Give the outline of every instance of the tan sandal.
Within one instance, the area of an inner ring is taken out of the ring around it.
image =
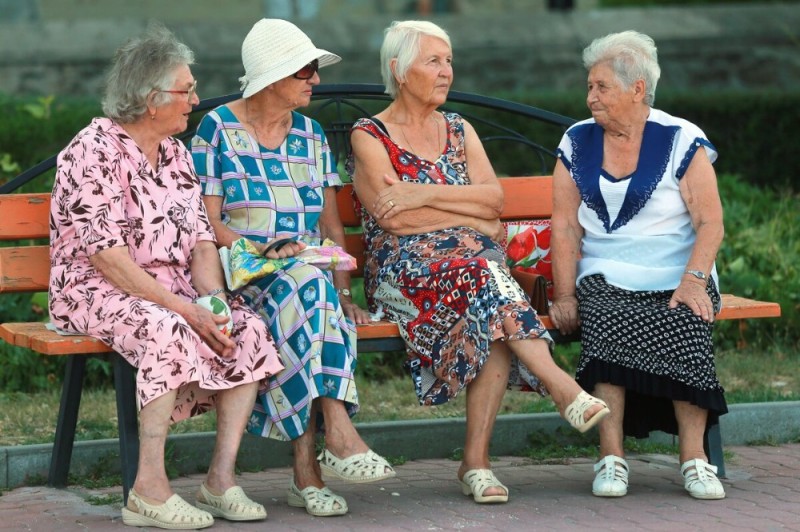
[[[348,507],[344,498],[332,492],[328,487],[318,488],[311,486],[301,490],[297,487],[293,477],[287,495],[289,506],[303,508],[311,515],[321,517],[343,515],[348,512]]]
[[[583,391],[581,391],[573,402],[569,405],[565,411],[565,418],[570,424],[573,427],[582,433],[586,432],[593,427],[607,415],[611,412],[605,402]],[[600,405],[604,407],[587,420],[584,420],[584,416],[588,409],[595,405]]]
[[[323,474],[336,477],[346,481],[358,483],[367,483],[391,478],[396,476],[396,472],[384,458],[370,450],[365,453],[356,454],[344,459],[338,458],[325,448],[318,458]]]
[[[263,520],[268,516],[264,506],[250,499],[241,487],[235,486],[230,488],[221,496],[213,495],[207,488],[205,483],[201,483],[200,489],[196,496],[197,507],[208,512],[213,516],[223,518],[230,521],[246,521]]]
[[[127,506],[122,508],[123,524],[140,527],[153,527],[176,530],[185,529],[199,529],[209,527],[214,524],[214,519],[211,514],[192,506],[177,494],[172,495],[166,502],[160,505],[149,504],[143,500],[132,488],[129,493]]]
[[[508,495],[509,491],[507,487],[500,483],[491,470],[487,469],[474,469],[466,472],[460,482],[463,495],[471,495],[476,503],[506,503],[508,500]],[[504,495],[484,495],[485,491],[493,487],[499,487],[506,491]]]

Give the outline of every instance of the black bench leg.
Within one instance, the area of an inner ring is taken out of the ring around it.
[[[720,427],[719,423],[708,427],[704,435],[704,449],[709,459],[710,464],[718,467],[717,473],[718,477],[725,477],[726,475]]]
[[[64,488],[67,484],[75,436],[79,408],[81,399],[86,360],[86,355],[73,355],[68,357],[66,364],[66,370],[62,390],[57,424],[50,465],[48,481],[48,486]]]
[[[115,384],[118,420],[121,468],[124,500],[123,504],[127,504],[129,490],[133,485],[138,468],[139,450],[139,442],[136,397],[135,369],[122,357],[116,353],[113,354]]]

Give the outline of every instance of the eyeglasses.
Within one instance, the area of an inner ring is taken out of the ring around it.
[[[195,80],[189,89],[185,90],[156,90],[156,92],[160,92],[178,94],[187,94],[187,102],[191,104],[193,97],[196,93],[197,84],[197,80]]]
[[[319,69],[319,60],[315,59],[300,69],[300,70],[293,74],[293,77],[297,79],[304,80],[311,79],[314,75]]]

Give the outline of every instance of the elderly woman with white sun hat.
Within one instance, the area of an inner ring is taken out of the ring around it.
[[[344,232],[337,209],[334,190],[341,184],[324,132],[318,123],[294,110],[310,103],[313,87],[320,82],[318,69],[341,61],[341,57],[315,46],[296,25],[280,19],[262,19],[253,26],[242,45],[242,98],[219,107],[204,117],[192,142],[193,159],[203,190],[205,205],[220,246],[227,246],[243,236],[271,258],[287,258],[326,237],[344,246]],[[341,515],[348,511],[344,498],[331,492],[322,481],[322,473],[355,482],[369,482],[392,477],[396,474],[387,461],[369,449],[349,419],[359,409],[354,372],[356,364],[355,324],[368,322],[370,315],[351,301],[349,272],[343,271],[327,272],[297,260],[243,288],[239,292],[267,323],[286,369],[269,379],[261,388],[247,429],[253,434],[292,442],[294,454],[293,476],[287,501],[315,516]],[[315,433],[325,423],[325,451],[315,460]],[[272,241],[287,238],[292,241],[280,249],[265,251]]]

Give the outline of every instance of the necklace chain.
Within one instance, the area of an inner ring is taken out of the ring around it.
[[[404,126],[402,124],[398,124],[400,128],[402,134],[405,141],[409,146],[414,154],[421,157],[421,153],[416,150],[406,135]],[[437,144],[436,146],[437,156],[441,148],[440,127],[438,123],[432,114],[430,117],[433,121],[436,127]],[[430,143],[430,139],[425,134],[425,141],[428,145]]]

